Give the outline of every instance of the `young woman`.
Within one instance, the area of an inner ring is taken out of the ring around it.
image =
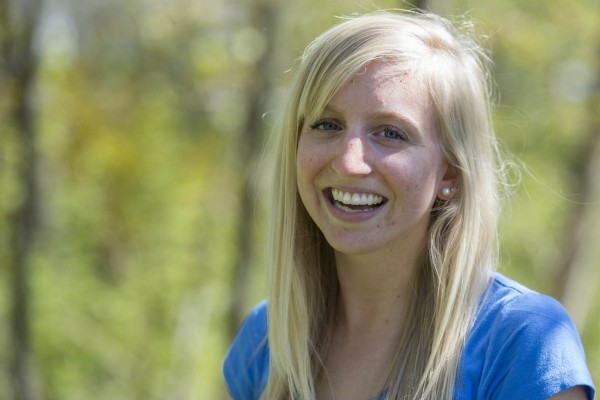
[[[377,13],[349,19],[321,35],[305,51],[280,122],[273,133],[276,158],[270,249],[272,281],[270,301],[259,304],[244,322],[224,361],[224,376],[233,399],[341,399],[592,399],[595,392],[578,334],[563,308],[555,301],[494,272],[496,265],[496,224],[503,167],[498,156],[490,120],[488,77],[483,51],[470,36],[435,15]]]

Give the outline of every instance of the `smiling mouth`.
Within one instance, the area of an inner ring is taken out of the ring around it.
[[[370,211],[380,207],[388,201],[385,197],[371,193],[355,193],[347,192],[333,188],[328,189],[329,194],[329,198],[332,204],[337,208],[346,212],[353,213]]]

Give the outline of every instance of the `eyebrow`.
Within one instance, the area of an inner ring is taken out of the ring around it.
[[[385,120],[391,119],[396,120],[408,126],[408,128],[416,133],[420,133],[420,131],[417,127],[417,125],[411,117],[391,111],[379,111],[368,115],[370,119]],[[344,114],[329,103],[324,109],[322,113],[330,112],[339,115]]]
[[[377,112],[369,116],[375,119],[392,119],[397,120],[407,125],[414,130],[418,131],[416,122],[410,117],[399,113],[384,111],[380,111],[382,112]]]

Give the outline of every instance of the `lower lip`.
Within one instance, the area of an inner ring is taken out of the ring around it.
[[[335,204],[325,195],[325,201],[330,212],[338,219],[350,222],[358,222],[367,220],[373,217],[380,212],[380,211],[386,204],[381,205],[378,207],[363,211],[359,211],[353,210],[349,211],[339,207]]]

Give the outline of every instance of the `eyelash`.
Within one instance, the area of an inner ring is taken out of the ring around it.
[[[408,141],[408,137],[405,132],[393,126],[386,125],[381,128],[377,133],[381,137],[388,140],[395,140]],[[327,131],[335,131],[340,130],[339,124],[333,121],[327,120],[318,120],[309,127],[314,130]],[[386,136],[386,132],[390,132],[394,133],[397,137],[390,137]],[[327,124],[330,125],[330,129],[325,129],[323,126]]]
[[[332,121],[326,120],[319,120],[310,126],[313,130],[339,130],[339,125],[336,123]],[[326,125],[324,124],[329,124],[335,127],[332,129],[323,129],[322,126],[322,125]]]
[[[381,132],[384,138],[392,140],[398,140],[407,141],[408,139],[406,133],[399,129],[392,126],[384,126]],[[385,135],[386,131],[387,132],[391,132],[398,136],[391,138]]]

